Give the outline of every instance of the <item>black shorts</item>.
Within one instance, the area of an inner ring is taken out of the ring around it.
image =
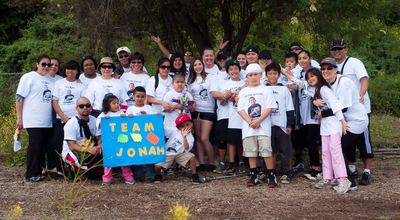
[[[216,122],[216,136],[217,140],[221,142],[225,142],[227,141],[228,133],[228,119],[223,119]]]
[[[191,116],[193,120],[198,119],[206,120],[210,121],[215,122],[217,118],[217,115],[214,113],[201,112],[193,111],[192,113],[191,111]]]
[[[241,145],[242,143],[242,130],[240,129],[236,129],[228,128],[227,131],[228,135],[227,138],[227,142],[228,144]]]

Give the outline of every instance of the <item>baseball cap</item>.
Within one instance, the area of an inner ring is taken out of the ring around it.
[[[226,50],[220,50],[217,55],[217,59],[220,57],[225,57],[226,58],[230,56],[230,53]]]
[[[229,66],[233,65],[237,65],[239,68],[239,72],[241,70],[240,65],[238,61],[239,60],[233,59],[230,60],[225,63],[225,67],[227,70]]]
[[[336,39],[332,41],[331,44],[330,49],[337,48],[345,48],[346,46],[346,44],[344,40],[342,39]]]
[[[289,46],[289,50],[292,48],[290,47],[296,46],[300,47],[303,51],[304,49],[301,43],[297,42],[295,42],[291,43],[291,45]]]
[[[180,125],[186,121],[192,121],[192,120],[187,114],[183,114],[179,116],[178,116],[175,121],[177,129],[178,128],[179,128]]]
[[[253,63],[251,64],[249,64],[246,68],[246,75],[250,73],[261,73],[263,72],[259,64]]]
[[[320,65],[322,66],[323,64],[327,64],[333,67],[337,68],[337,64],[335,59],[333,58],[327,57],[329,58],[325,58],[324,61],[323,59]]]
[[[253,46],[248,46],[250,47],[247,47],[246,51],[246,55],[248,52],[254,52],[258,54],[258,52],[259,52],[257,47]]]
[[[124,46],[123,47],[119,47],[116,52],[117,54],[117,56],[120,52],[124,51],[130,54],[131,54],[131,52],[129,48]]]
[[[113,68],[113,71],[115,71],[116,67],[111,57],[103,57],[102,59],[101,57],[100,64],[98,66],[98,70],[100,70],[100,67],[103,65],[101,64],[108,63],[112,64]]]
[[[272,59],[272,55],[270,51],[268,50],[264,50],[262,51],[261,51],[259,55],[259,59],[263,58]]]

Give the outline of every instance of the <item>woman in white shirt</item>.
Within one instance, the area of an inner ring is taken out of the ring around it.
[[[83,84],[87,87],[93,79],[94,79],[100,76],[100,74],[95,72],[97,64],[94,58],[90,56],[84,56],[81,62],[81,70],[85,73],[81,74],[80,74],[79,78]]]

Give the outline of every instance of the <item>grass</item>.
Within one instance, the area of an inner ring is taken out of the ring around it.
[[[383,147],[388,148],[399,147],[400,137],[400,118],[388,115],[371,115],[370,130],[372,142],[375,147]]]

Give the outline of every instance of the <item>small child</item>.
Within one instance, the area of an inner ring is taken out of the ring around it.
[[[278,83],[281,73],[281,68],[279,64],[275,63],[270,63],[266,68],[266,74],[269,80],[269,84],[268,84],[273,92],[274,97],[279,108],[274,109],[271,114],[272,127],[271,130],[271,143],[273,151],[274,157],[275,162],[278,150],[281,156],[281,169],[283,174],[281,178],[281,183],[289,183],[292,176],[291,157],[292,159],[292,146],[290,141],[289,136],[292,130],[292,126],[294,125],[294,109],[291,95],[289,89],[284,86],[280,83]]]
[[[272,188],[277,186],[274,170],[274,162],[271,144],[271,119],[269,116],[273,109],[277,107],[272,91],[270,88],[260,84],[260,79],[262,76],[262,68],[257,64],[249,64],[246,70],[246,77],[249,82],[249,86],[241,90],[239,94],[238,111],[239,115],[244,119],[242,126],[243,150],[243,156],[249,157],[250,172],[251,176],[247,186],[254,186],[258,183],[257,170],[257,156],[263,157],[267,168],[268,186]]]
[[[101,129],[101,118],[104,117],[108,119],[112,116],[116,116],[125,117],[125,115],[122,110],[120,110],[119,100],[118,99],[115,95],[111,94],[105,96],[102,103],[103,109],[101,113],[98,117],[96,123],[97,128]],[[122,166],[121,168],[125,181],[125,183],[133,185],[135,182],[132,171],[130,167],[131,166]],[[112,171],[112,167],[104,167],[104,170],[103,181],[102,185],[108,186],[110,185],[113,178]]]
[[[170,137],[165,146],[166,152],[166,162],[162,163],[155,164],[155,168],[156,174],[154,181],[156,183],[161,183],[162,179],[161,171],[161,167],[168,169],[172,165],[174,161],[182,166],[186,168],[190,165],[192,172],[192,178],[193,184],[199,184],[200,182],[198,174],[196,172],[196,164],[195,155],[189,152],[192,148],[194,143],[194,138],[192,135],[191,130],[193,125],[192,120],[187,114],[183,114],[178,116],[175,121],[176,127],[165,128],[165,134]]]
[[[144,115],[153,114],[153,110],[151,106],[149,105],[145,105],[146,93],[146,91],[144,87],[138,86],[134,88],[132,92],[132,96],[134,100],[134,105],[129,107],[126,112],[127,116],[133,118],[135,114],[136,115]],[[145,178],[147,183],[153,183],[154,181],[155,175],[154,164],[146,164],[145,166],[146,176]],[[143,165],[133,165],[134,177],[134,179],[138,182],[142,182],[144,174]],[[157,112],[156,115],[160,115],[160,112]]]
[[[172,85],[173,89],[165,94],[163,101],[171,105],[172,111],[162,110],[166,112],[164,121],[164,125],[165,129],[170,128],[175,126],[174,122],[177,117],[183,114],[187,114],[190,118],[189,110],[191,112],[196,110],[196,104],[193,103],[189,104],[189,103],[194,101],[192,96],[190,92],[186,91],[185,86],[186,85],[185,78],[182,74],[177,74],[173,76]],[[165,138],[170,138],[167,134]],[[182,99],[184,103],[181,102]]]

